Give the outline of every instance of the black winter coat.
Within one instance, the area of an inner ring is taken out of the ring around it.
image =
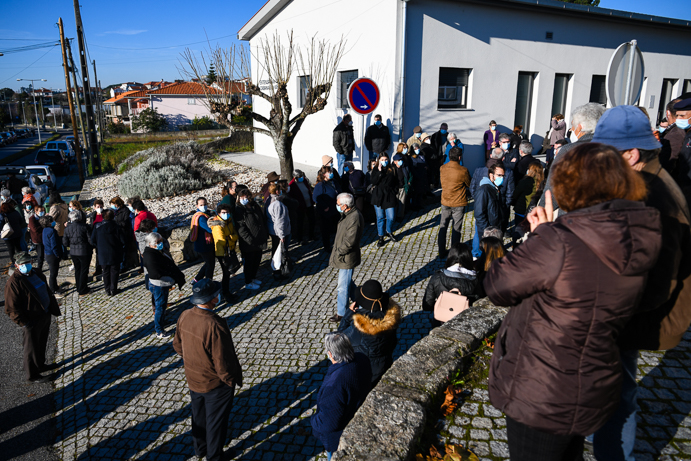
[[[115,265],[119,266],[123,260],[123,254],[126,240],[122,230],[114,220],[99,222],[92,232],[91,241],[98,253],[98,265]]]
[[[396,207],[397,203],[398,181],[396,173],[391,166],[388,166],[380,172],[378,168],[372,169],[370,179],[373,186],[371,204],[386,209]]]
[[[241,252],[254,252],[261,251],[267,247],[268,231],[265,219],[265,216],[260,207],[254,201],[250,201],[247,205],[243,205],[238,202],[234,214],[234,219],[239,238],[239,243]]]
[[[354,148],[354,139],[353,128],[342,121],[342,122],[337,125],[333,131],[333,148],[340,154],[345,155],[347,159],[351,159]]]
[[[165,276],[172,278],[181,290],[185,282],[185,276],[175,263],[170,256],[167,255],[162,251],[148,247],[144,249],[143,258],[143,264],[147,272],[150,279],[155,280],[160,280]]]
[[[367,355],[370,360],[372,371],[372,382],[374,386],[393,363],[393,353],[397,343],[396,331],[401,321],[401,308],[396,302],[389,298],[387,311],[383,312],[371,312],[359,308],[356,313],[348,308],[337,330],[344,333],[348,336],[355,351]]]
[[[63,244],[65,248],[69,247],[70,256],[91,256],[93,249],[90,239],[89,227],[83,222],[73,222],[66,225],[63,237]]]
[[[348,180],[347,183],[347,187],[343,187],[343,191],[348,191],[352,194],[357,197],[366,195],[367,183],[367,178],[364,172],[356,169],[347,175]]]
[[[115,214],[114,221],[119,227],[122,231],[125,243],[129,243],[129,242],[134,240],[134,232],[132,227],[132,223],[130,217],[130,210],[125,206],[123,206],[117,210]]]
[[[386,125],[383,124],[379,126],[373,125],[367,128],[365,136],[365,145],[368,151],[372,154],[379,154],[387,151],[391,145],[391,137],[389,129]]]
[[[505,170],[505,176],[503,184],[499,189],[502,200],[502,204],[507,208],[514,202],[515,190],[516,182],[515,182],[512,170]],[[476,168],[473,174],[469,190],[473,198],[475,198],[478,189],[483,178],[488,178],[488,167],[495,163],[499,163],[499,160],[493,159],[487,161],[487,166]]]
[[[4,223],[8,221],[14,233],[9,237],[11,239],[16,238],[20,238],[22,230],[27,227],[26,221],[19,212],[14,209],[6,215],[2,214],[3,221],[0,225],[0,229],[4,224]]]
[[[485,183],[478,188],[475,199],[474,214],[475,216],[478,235],[482,236],[485,229],[491,226],[501,228],[503,213],[500,195],[498,189],[492,184]]]
[[[441,269],[434,274],[430,279],[424,295],[422,306],[423,311],[433,312],[436,301],[442,292],[449,291],[455,288],[459,290],[462,295],[467,296],[471,304],[480,297],[477,295],[478,281],[477,276]]]

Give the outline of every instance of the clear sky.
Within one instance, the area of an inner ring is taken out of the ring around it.
[[[103,0],[82,0],[82,18],[91,60],[96,60],[98,76],[103,86],[128,81],[148,82],[163,79],[169,81],[181,78],[177,69],[179,56],[186,46],[197,51],[205,50],[207,37],[224,46],[237,43],[236,32],[264,5],[264,0],[200,1],[179,0],[147,1],[122,0],[118,2],[107,2]],[[3,14],[0,24],[0,52],[13,48],[60,40],[56,21],[62,16],[67,37],[76,38],[73,2],[69,0],[33,0],[29,3],[13,0],[0,0]],[[16,90],[21,86],[28,86],[28,82],[16,82],[17,78],[46,78],[43,86],[64,89],[65,85],[60,51],[58,47],[8,54],[0,57],[0,88],[9,87]],[[690,0],[670,0],[654,2],[647,0],[601,0],[601,7],[674,18],[691,20]],[[78,62],[77,43],[73,41],[74,58]],[[89,71],[93,80],[93,71],[91,65]]]

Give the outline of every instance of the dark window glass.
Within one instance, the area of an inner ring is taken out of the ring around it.
[[[530,133],[530,127],[532,106],[533,90],[534,82],[537,74],[533,72],[519,72],[517,90],[515,117],[514,126],[523,125],[525,133]]]
[[[562,114],[565,112],[567,99],[569,82],[571,75],[569,74],[556,74],[555,76],[553,96],[551,115]]]
[[[606,76],[602,75],[593,75],[592,79],[590,97],[589,102],[593,102],[605,105],[607,104],[606,85]]]
[[[470,73],[472,69],[454,68],[440,68],[439,77],[438,102],[438,109],[463,109],[467,108],[467,99]]]

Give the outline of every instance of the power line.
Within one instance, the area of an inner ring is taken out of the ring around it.
[[[45,48],[48,48],[61,45],[58,43],[60,42],[56,42],[46,42],[37,44],[29,45],[13,48],[4,49],[0,49],[0,53],[7,54],[17,53],[21,52],[32,51]]]
[[[209,41],[218,40],[225,38],[232,37],[236,36],[236,34],[232,34],[224,36],[210,39],[178,45],[172,45],[160,47],[138,48],[126,48],[103,46],[94,44],[95,47],[102,48],[118,50],[136,51],[143,50],[155,50],[175,48],[184,46],[193,45],[201,43],[205,43]]]
[[[40,60],[53,50],[56,48],[52,47],[48,50],[48,51],[28,66],[23,69],[0,83],[1,84],[7,82],[7,81],[12,79],[23,72],[24,71]]]

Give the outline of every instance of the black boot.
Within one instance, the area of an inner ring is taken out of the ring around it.
[[[386,244],[385,240],[383,236],[380,236],[377,243],[377,246],[381,248],[382,247]]]
[[[393,243],[398,242],[398,240],[391,231],[387,235]]]

